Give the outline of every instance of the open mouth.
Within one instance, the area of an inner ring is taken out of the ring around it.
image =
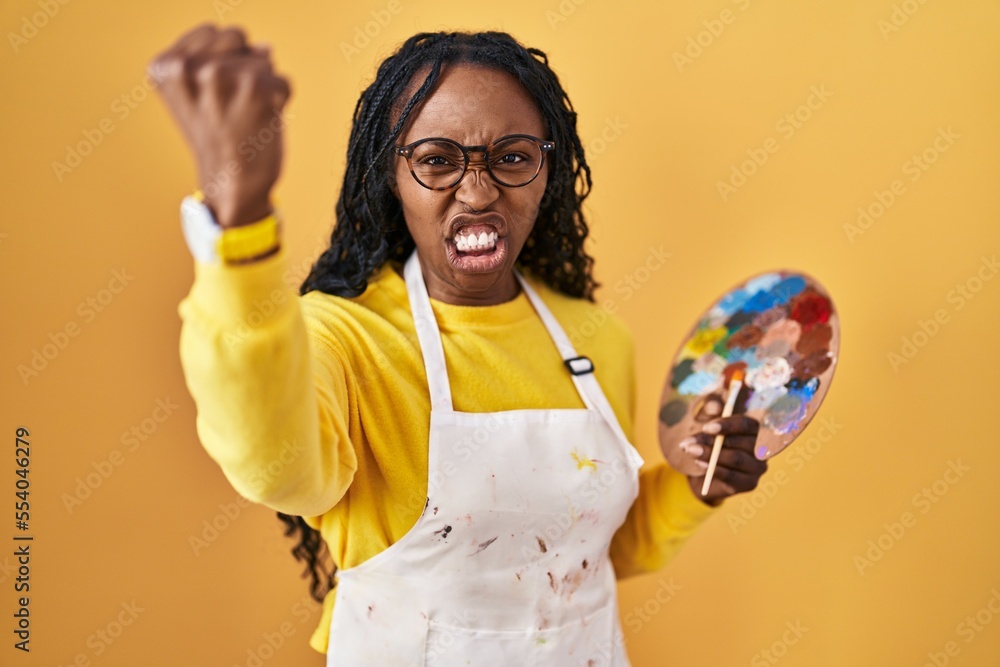
[[[490,224],[477,223],[460,226],[450,238],[446,240],[448,258],[454,268],[462,272],[477,273],[492,271],[503,265],[508,249],[506,236],[500,236],[498,229]]]

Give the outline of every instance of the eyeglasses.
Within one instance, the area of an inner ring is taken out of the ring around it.
[[[543,140],[530,135],[516,134],[501,137],[485,146],[465,146],[446,138],[425,138],[404,146],[395,146],[395,154],[406,159],[410,171],[416,181],[424,187],[433,190],[445,190],[456,186],[466,174],[470,161],[470,152],[482,152],[486,170],[497,183],[509,187],[520,187],[528,185],[537,177],[543,165],[545,154],[555,148],[554,142]]]

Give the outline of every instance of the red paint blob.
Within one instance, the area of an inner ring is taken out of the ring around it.
[[[808,331],[818,324],[823,324],[828,321],[832,312],[832,305],[829,299],[812,288],[808,288],[792,299],[790,317],[801,324],[803,331]]]

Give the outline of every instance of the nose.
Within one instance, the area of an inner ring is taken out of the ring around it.
[[[484,210],[499,197],[499,188],[487,170],[485,161],[470,161],[466,171],[455,192],[455,199],[464,204],[474,211]]]

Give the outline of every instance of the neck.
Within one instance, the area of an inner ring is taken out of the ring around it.
[[[490,284],[485,284],[480,288],[476,286],[464,287],[442,279],[426,266],[418,257],[427,290],[430,298],[450,305],[467,306],[485,306],[496,305],[510,301],[517,297],[521,290],[520,284],[512,270],[508,270],[503,275]],[[402,275],[402,268],[398,267],[396,272]]]

